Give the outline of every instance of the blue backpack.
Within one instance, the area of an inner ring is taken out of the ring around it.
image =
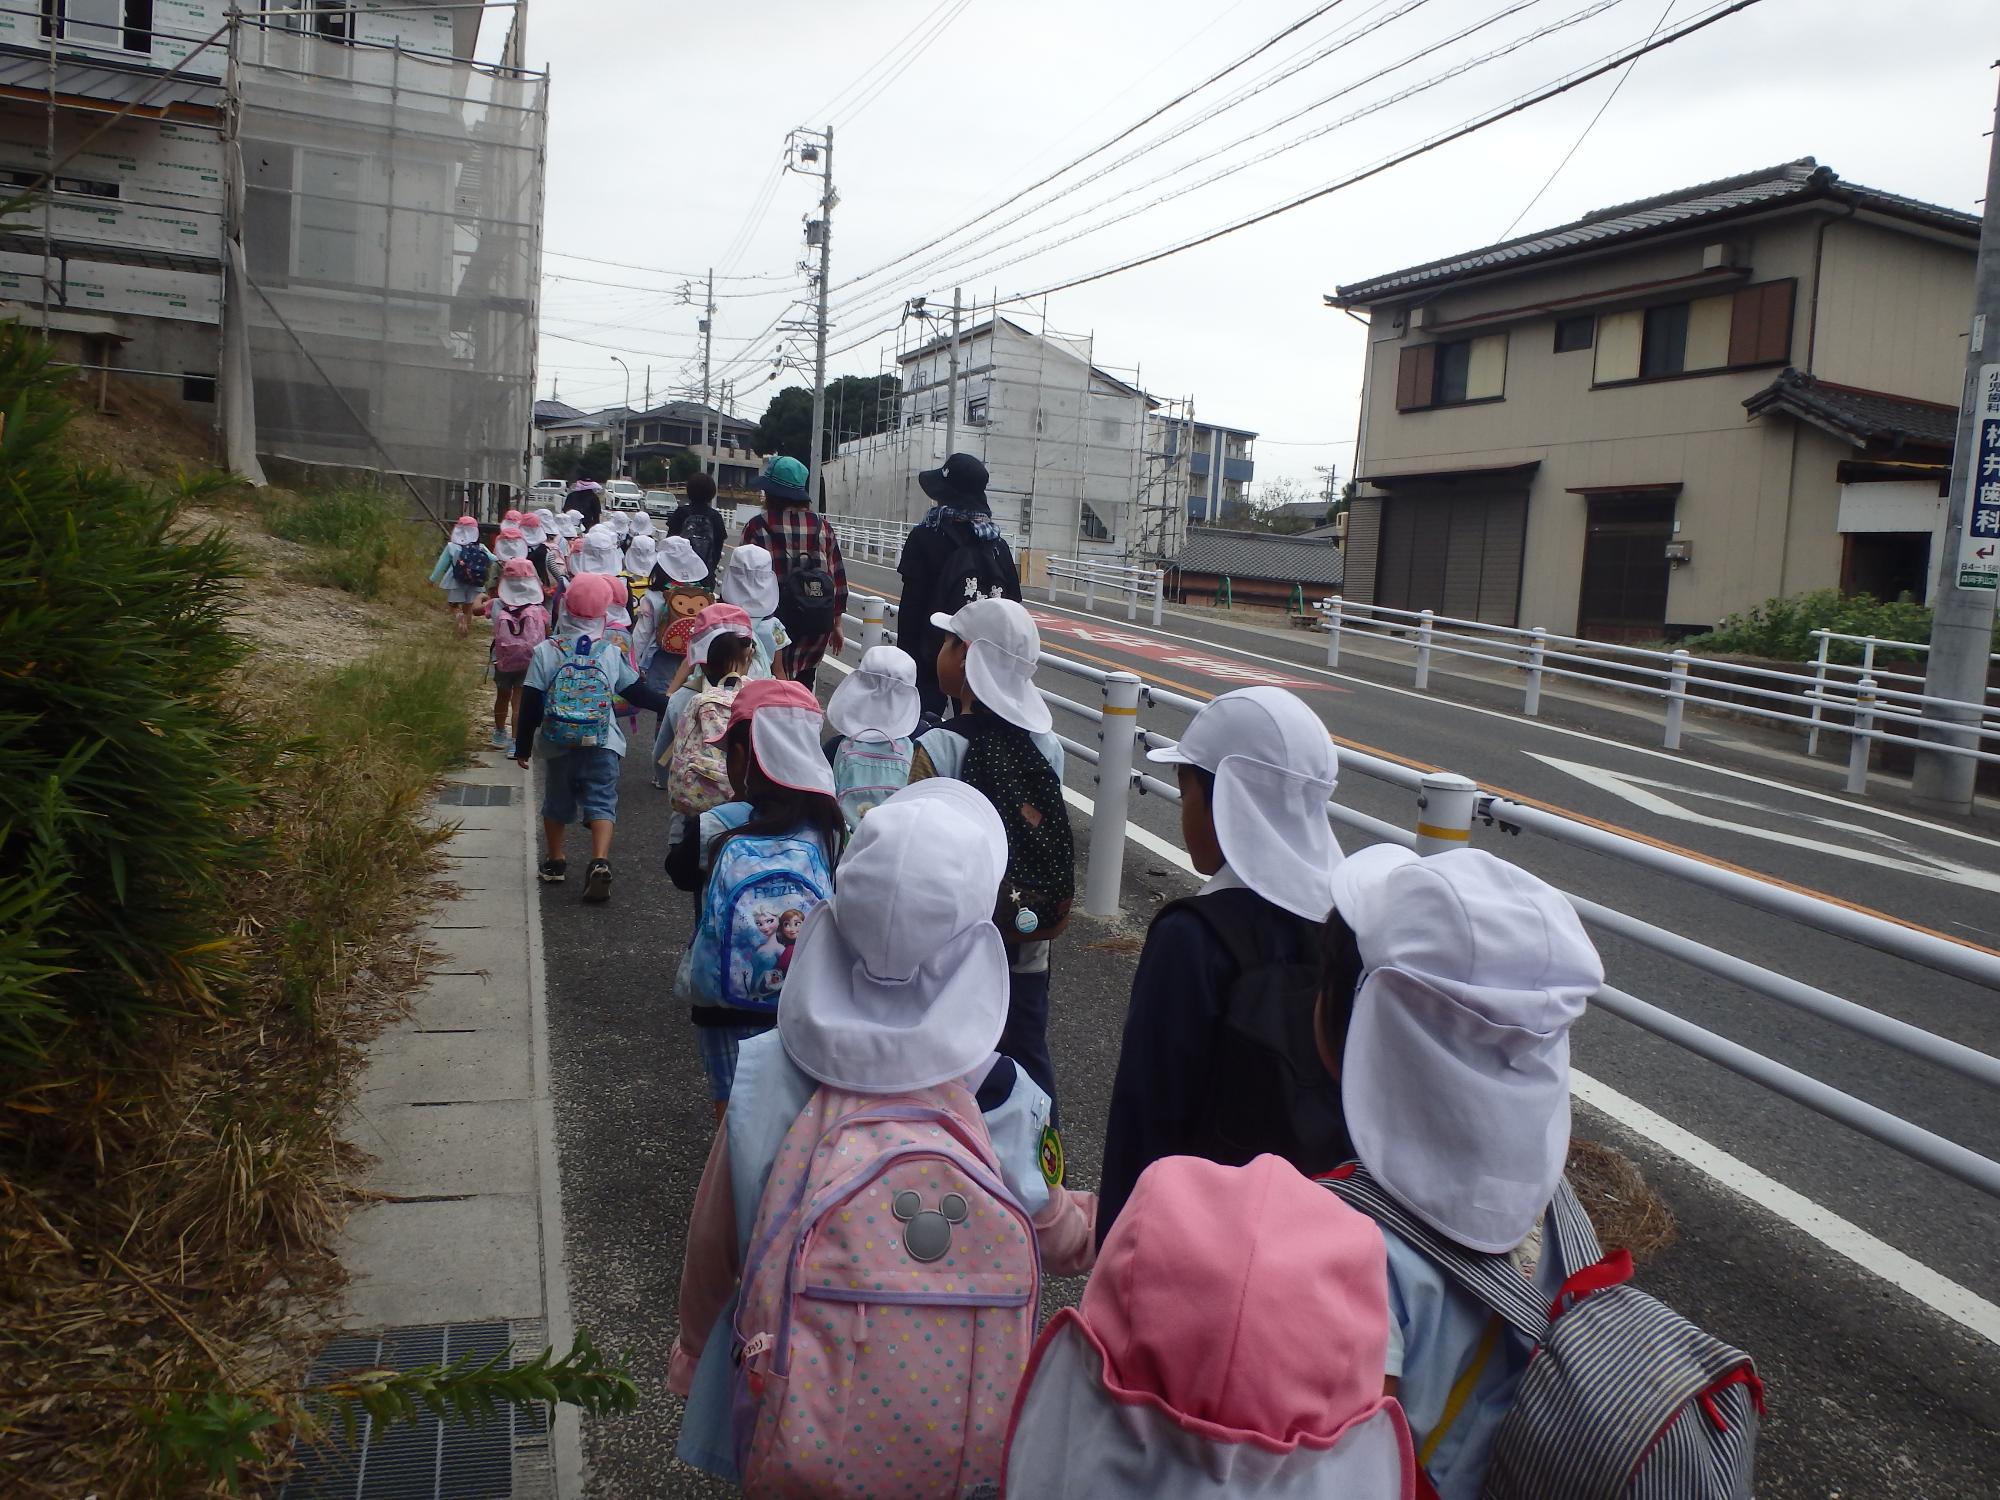
[[[580,635],[551,679],[546,693],[541,735],[551,747],[564,750],[608,745],[612,722],[614,687],[613,678],[596,656],[599,643]]]
[[[696,1005],[721,1006],[775,1016],[794,943],[805,918],[832,895],[833,880],[827,855],[816,835],[731,836],[720,848],[704,895],[700,920],[678,974],[676,993]]]
[[[460,545],[452,560],[451,570],[454,580],[462,586],[481,588],[485,585],[493,558],[480,542],[475,541]]]
[[[864,814],[907,785],[913,754],[913,741],[908,738],[885,739],[848,737],[843,740],[834,755],[833,766],[836,796],[850,834],[856,831]]]

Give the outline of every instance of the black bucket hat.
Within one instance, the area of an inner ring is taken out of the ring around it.
[[[989,477],[986,466],[977,458],[967,453],[952,453],[941,468],[920,472],[918,478],[921,488],[928,497],[942,504],[987,509],[986,491]]]

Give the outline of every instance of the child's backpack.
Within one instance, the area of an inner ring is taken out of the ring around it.
[[[931,608],[934,612],[952,615],[976,598],[1004,596],[1005,576],[1001,564],[1005,543],[998,539],[981,537],[972,524],[964,521],[949,521],[941,528],[952,546],[937,574],[937,584]]]
[[[473,588],[483,588],[487,580],[493,557],[481,543],[474,541],[459,546],[451,564],[451,573],[456,583]]]
[[[1246,1165],[1261,1154],[1279,1155],[1307,1176],[1326,1171],[1353,1156],[1337,1084],[1320,1062],[1313,1017],[1323,977],[1319,963],[1273,959],[1268,905],[1246,890],[1185,898],[1165,905],[1153,921],[1179,911],[1199,920],[1236,970],[1217,1019],[1206,1067],[1206,1095],[1190,1121],[1185,1151],[1228,1165]]]
[[[803,553],[795,554],[786,549],[786,569],[778,580],[778,602],[776,616],[794,641],[816,640],[832,634],[838,620],[836,581],[826,565],[826,544],[832,533],[817,516],[809,516],[808,539]],[[775,528],[770,534],[775,544],[785,546]]]
[[[864,814],[907,785],[913,754],[913,741],[907,737],[890,739],[847,736],[836,749],[832,765],[837,799],[850,834],[856,831]]]
[[[1066,927],[1074,894],[1074,843],[1060,778],[1027,731],[986,712],[955,719],[949,727],[969,739],[959,777],[985,795],[1000,817],[1008,839],[1008,866],[995,921],[1009,945],[1052,938]]]
[[[721,515],[711,506],[690,503],[684,505],[672,525],[678,525],[678,534],[685,538],[708,567],[709,577],[713,577],[722,553],[725,537],[725,527]]]
[[[734,1329],[734,1439],[744,1493],[770,1497],[957,1497],[1000,1481],[1009,1416],[1032,1344],[1039,1293],[1039,1254],[1030,1217],[1004,1184],[983,1118],[964,1084],[954,1081],[903,1096],[860,1096],[823,1087],[792,1126],[777,1155],[753,1225]]]
[[[664,760],[670,805],[675,812],[695,816],[732,800],[734,794],[727,773],[726,755],[722,744],[709,739],[723,733],[742,679],[730,678],[719,686],[705,689],[688,703],[677,726],[674,740]]]
[[[548,617],[544,608],[538,605],[502,606],[494,612],[493,662],[498,671],[510,673],[526,671],[536,647],[546,638]]]
[[[562,750],[599,747],[609,743],[614,697],[614,679],[599,659],[599,643],[580,634],[549,681],[540,733],[551,747]]]
[[[828,856],[815,833],[790,835],[736,835],[723,842],[709,876],[697,929],[682,962],[676,992],[695,1003],[775,1016],[786,972],[783,927],[786,912],[808,916],[832,894],[833,880]]]
[[[1629,1283],[1633,1264],[1625,1249],[1604,1255],[1584,1209],[1565,1180],[1558,1184],[1552,1215],[1563,1267],[1578,1267],[1548,1306],[1506,1255],[1481,1255],[1447,1241],[1402,1208],[1356,1163],[1320,1180],[1323,1185],[1418,1248],[1454,1282],[1537,1345],[1511,1406],[1500,1422],[1481,1500],[1599,1500],[1672,1495],[1675,1500],[1750,1500],[1758,1426],[1764,1407],[1762,1384],[1748,1355],[1710,1336]]]

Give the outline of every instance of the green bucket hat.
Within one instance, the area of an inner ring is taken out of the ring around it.
[[[764,491],[773,498],[794,502],[809,503],[811,498],[807,487],[809,478],[806,466],[793,458],[781,455],[769,460],[763,472],[752,481],[752,487]]]

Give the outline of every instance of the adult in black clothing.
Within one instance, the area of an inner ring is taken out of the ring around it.
[[[711,588],[715,581],[729,525],[716,508],[716,483],[707,473],[697,473],[689,478],[686,485],[686,500],[667,518],[668,535],[685,537],[710,570],[702,586]]]
[[[951,615],[974,597],[997,596],[1020,602],[1022,595],[1015,558],[993,521],[987,496],[988,471],[978,457],[954,452],[940,469],[920,472],[919,484],[935,504],[906,538],[898,568],[904,585],[898,616],[897,645],[914,659],[923,713],[940,719],[946,713],[946,698],[937,681],[936,658],[945,634],[930,621],[934,613]]]
[[[599,522],[601,514],[601,486],[591,481],[585,481],[577,487],[571,489],[565,497],[564,509],[575,512],[581,517],[581,527],[586,530]]]

